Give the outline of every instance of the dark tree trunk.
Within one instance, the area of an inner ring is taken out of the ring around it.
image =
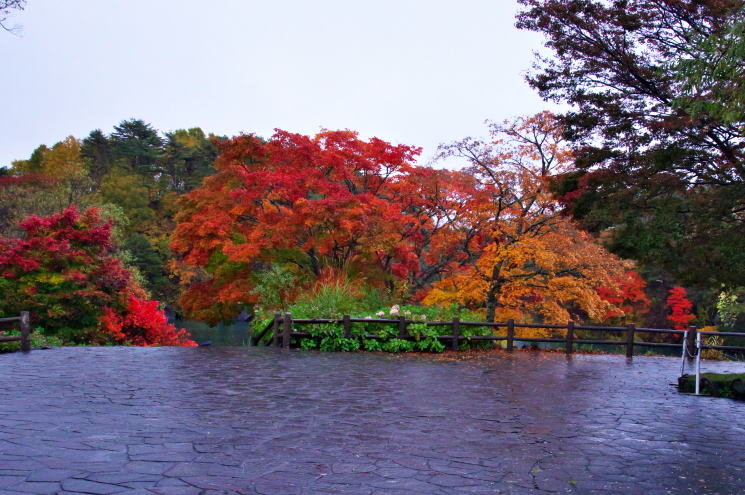
[[[320,276],[320,265],[314,248],[311,248],[307,253],[309,257],[311,270],[315,276]]]
[[[501,270],[506,260],[502,260],[494,266],[491,277],[491,279],[485,305],[486,309],[486,322],[494,322],[496,309],[499,301],[499,297],[505,280],[501,275]]]

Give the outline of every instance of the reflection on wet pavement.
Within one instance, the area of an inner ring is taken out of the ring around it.
[[[326,494],[661,493],[742,493],[745,489],[745,404],[729,400],[681,395],[674,388],[680,361],[670,358],[574,355],[531,352],[495,353],[464,361],[374,354],[324,354],[273,349],[208,347],[204,348],[66,348],[0,356],[0,494],[32,493],[295,494]],[[743,371],[743,363],[706,363],[706,369]]]

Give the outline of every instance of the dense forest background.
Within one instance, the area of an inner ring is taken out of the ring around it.
[[[186,312],[179,299],[207,272],[196,273],[170,245],[177,225],[177,213],[194,206],[187,194],[202,185],[204,179],[218,174],[215,164],[221,143],[226,146],[240,140],[210,135],[198,128],[161,133],[143,121],[134,119],[121,122],[109,134],[95,129],[83,140],[70,136],[55,144],[38,146],[27,159],[14,161],[10,167],[1,169],[0,224],[3,237],[17,237],[21,220],[33,215],[48,217],[74,204],[82,210],[96,206],[103,217],[112,219],[115,254],[149,295],[176,316],[200,318],[210,322],[229,321],[258,303],[256,285],[260,293],[273,290],[266,287],[276,283],[275,294],[265,294],[263,301],[273,300],[268,309],[286,307],[301,294],[288,289],[300,279],[310,291],[314,281],[287,266],[298,263],[274,256],[265,263],[252,266],[253,274],[238,270],[238,276],[255,282],[246,285],[232,304],[221,304],[218,311],[199,312],[192,303]],[[633,269],[638,277],[610,288],[623,291],[627,309],[636,304],[638,310],[628,312],[638,324],[656,327],[671,327],[669,297],[679,281],[663,268],[653,265],[626,265],[620,259],[612,261],[625,271]],[[498,163],[497,156],[505,160],[508,148],[521,140],[505,142],[504,130],[511,131],[514,140],[518,135],[513,122],[506,126],[494,126],[489,147],[498,143],[499,150],[485,151],[483,141],[467,140],[442,147],[443,154],[457,153],[466,165],[463,173],[421,167],[409,187],[425,183],[427,174],[442,174],[438,179],[447,181],[461,175],[471,179],[480,173],[472,157],[490,153],[494,170],[514,169],[514,164]],[[694,323],[706,325],[721,323],[716,307],[721,291],[714,288],[688,286],[686,295],[693,303]],[[385,274],[377,274],[380,284],[370,283],[388,295],[380,298],[379,305],[422,300],[415,293],[387,283]],[[485,299],[471,293],[472,302],[456,292],[426,292],[434,303],[455,304],[484,311]],[[521,294],[525,307],[534,306],[537,310],[508,315],[541,321],[548,321],[538,310],[538,300]],[[531,221],[541,222],[550,217],[561,218],[551,205],[558,204],[552,196]],[[447,276],[442,272],[414,283],[418,289],[428,289]],[[576,305],[573,316],[598,321],[612,321],[604,315],[591,318],[574,302],[562,302],[568,309]],[[511,150],[519,155],[520,167],[532,159],[536,144],[527,143],[527,149]],[[305,193],[313,189],[305,164],[289,173],[307,180]],[[265,176],[260,187],[264,190],[280,185],[281,177]],[[225,191],[210,190],[209,183],[200,189],[205,198],[217,200]],[[209,298],[201,285],[196,293],[204,297],[203,306],[214,309],[217,300]],[[489,220],[507,224],[513,221],[511,213]],[[359,267],[344,275],[351,278],[364,273],[364,268]],[[566,257],[569,244],[551,255]],[[216,217],[198,217],[198,223],[209,222]],[[536,190],[522,191],[534,201]],[[320,210],[323,216],[334,216],[331,210]],[[521,124],[530,126],[530,119],[517,119]],[[546,170],[546,177],[553,177],[556,170]],[[275,140],[253,138],[260,144]],[[476,272],[460,275],[478,279]],[[226,226],[238,220],[224,218]],[[573,168],[567,154],[565,167]],[[363,276],[369,283],[373,277],[368,273]],[[546,245],[538,245],[545,253],[549,251]],[[196,236],[185,240],[187,244],[195,241]],[[596,286],[600,293],[609,288]],[[510,188],[522,187],[513,182]],[[399,217],[388,222],[401,222]],[[519,306],[513,299],[508,304]],[[553,119],[548,113],[542,118]],[[591,256],[605,256],[594,252]]]
[[[96,205],[104,216],[113,219],[115,239],[120,257],[153,296],[162,302],[177,309],[178,281],[167,267],[172,257],[168,244],[173,229],[178,197],[200,185],[203,178],[214,173],[213,164],[218,152],[210,137],[198,128],[168,132],[162,135],[142,120],[125,120],[108,134],[94,129],[87,137],[80,139],[70,136],[50,146],[41,145],[33,151],[28,159],[13,162],[10,167],[0,169],[3,193],[0,199],[0,228],[5,236],[17,235],[19,222],[30,215],[46,216],[60,212],[72,204],[83,210]]]

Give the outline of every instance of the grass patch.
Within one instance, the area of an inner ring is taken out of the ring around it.
[[[745,373],[701,373],[700,390],[701,394],[719,397],[733,398],[739,400],[745,400]],[[695,393],[695,375],[687,375],[680,376],[678,383],[678,387],[681,392]]]

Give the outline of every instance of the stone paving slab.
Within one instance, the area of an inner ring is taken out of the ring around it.
[[[577,355],[525,352],[490,354],[466,361],[374,354],[328,354],[273,349],[269,348],[67,348],[0,355],[0,495],[57,494],[286,495],[331,494],[528,494],[532,493],[613,494],[745,494],[745,403],[679,394],[672,385],[679,371],[679,361],[672,358]],[[705,363],[706,370],[743,371],[743,363]]]

